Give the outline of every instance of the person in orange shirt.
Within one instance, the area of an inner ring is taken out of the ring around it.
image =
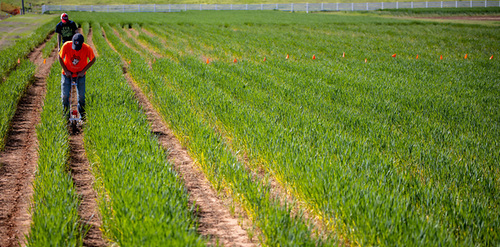
[[[86,72],[94,63],[96,59],[92,48],[88,44],[84,43],[84,38],[82,34],[78,33],[73,36],[72,41],[65,42],[59,53],[59,61],[62,67],[61,88],[61,97],[64,111],[69,114],[69,99],[72,79],[76,80],[77,86],[78,106],[78,110],[83,120],[85,117],[85,90]]]

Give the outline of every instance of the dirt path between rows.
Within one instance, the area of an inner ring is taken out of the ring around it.
[[[123,67],[124,75],[135,93],[137,99],[144,110],[151,125],[153,133],[157,135],[159,141],[163,148],[169,152],[169,160],[174,164],[175,168],[180,174],[190,196],[189,200],[192,205],[194,204],[198,207],[199,229],[200,234],[211,239],[214,245],[217,241],[225,246],[256,246],[256,243],[250,240],[245,230],[239,224],[237,219],[231,215],[224,203],[217,195],[204,175],[195,165],[192,159],[185,148],[180,143],[173,133],[162,120],[159,114],[127,72],[127,68]],[[112,49],[116,51],[112,44],[108,41]]]
[[[29,59],[37,65],[34,81],[29,87],[19,103],[11,124],[11,130],[9,131],[4,151],[0,153],[0,162],[1,166],[0,175],[0,246],[4,247],[17,246],[21,245],[26,241],[24,236],[28,234],[31,221],[30,206],[30,202],[33,192],[32,183],[37,165],[38,155],[38,143],[36,133],[36,127],[40,121],[40,115],[46,91],[46,80],[53,62],[55,61],[56,55],[54,50],[44,65],[41,51],[47,42],[44,42],[29,55]]]
[[[93,41],[92,37],[93,33],[91,28],[89,28],[89,32],[86,38],[87,39],[86,43],[90,45],[93,50],[96,57],[100,56],[99,55],[97,49],[96,49],[94,44]]]
[[[95,192],[93,189],[94,177],[91,172],[91,168],[85,153],[83,138],[83,132],[82,131],[70,135],[69,140],[70,155],[69,160],[70,165],[69,166],[71,174],[77,193],[81,199],[81,203],[78,210],[81,222],[86,226],[90,227],[88,233],[85,235],[83,245],[86,246],[107,246],[106,242],[103,238],[101,230],[100,232],[101,220],[97,205],[97,197]]]
[[[79,210],[80,221],[90,229],[85,236],[83,242],[83,246],[107,246],[106,242],[103,238],[100,228],[102,222],[99,214],[97,202],[97,195],[93,188],[94,180],[95,179],[91,171],[91,167],[85,152],[83,139],[84,135],[80,125],[78,133],[72,133],[69,138],[69,150],[70,148],[69,166],[71,174],[77,193],[80,197],[81,203],[78,210]],[[90,28],[89,31],[86,43],[90,45],[95,51],[95,47],[91,39],[92,31]],[[75,98],[71,97],[72,99],[71,105],[76,105],[77,103]]]

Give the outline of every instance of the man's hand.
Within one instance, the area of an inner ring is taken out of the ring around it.
[[[77,73],[77,77],[81,77],[85,76],[85,72],[83,71],[81,71]]]
[[[67,70],[64,71],[64,72],[67,77],[72,77],[73,73],[71,71]]]

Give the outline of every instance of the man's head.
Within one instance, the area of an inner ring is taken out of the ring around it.
[[[77,33],[73,36],[72,41],[72,49],[78,51],[81,49],[84,42],[84,38],[82,34],[78,33]]]
[[[64,24],[65,23],[70,19],[68,19],[68,15],[66,13],[62,13],[61,16],[61,20]]]

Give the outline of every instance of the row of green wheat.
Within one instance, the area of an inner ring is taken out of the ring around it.
[[[7,132],[10,127],[11,120],[15,111],[17,108],[17,104],[34,75],[34,65],[28,62],[24,59],[31,50],[44,41],[54,24],[52,21],[40,27],[29,36],[19,41],[13,45],[2,50],[0,54],[0,150],[3,150],[4,145]],[[4,79],[10,72],[12,75]]]
[[[27,246],[81,246],[85,230],[84,225],[80,221],[78,214],[78,208],[80,204],[80,200],[75,190],[71,176],[68,172],[69,140],[67,129],[67,120],[62,112],[60,97],[61,67],[57,62],[52,67],[47,82],[47,91],[42,110],[40,123],[37,127],[38,151],[38,165],[33,184],[32,215],[32,221],[27,242]]]
[[[88,75],[88,88],[87,125],[85,129],[85,145],[89,159],[96,170],[95,174],[99,185],[99,205],[106,236],[120,245],[127,246],[162,245],[204,245],[196,231],[197,227],[192,207],[188,205],[187,192],[180,182],[178,176],[167,159],[167,155],[158,143],[156,137],[152,134],[145,115],[135,99],[132,91],[123,76],[118,55],[113,52],[102,36],[99,25],[95,24],[93,39],[100,55],[94,69]]]
[[[335,58],[322,63],[269,62],[264,65],[218,63],[207,67],[200,58],[180,57],[178,63],[168,60],[159,60],[152,70],[166,75],[169,86],[178,90],[208,119],[229,133],[234,140],[258,161],[264,160],[265,168],[286,184],[315,209],[357,241],[370,244],[419,243],[433,244],[446,243],[465,244],[498,242],[498,212],[498,154],[497,131],[498,106],[495,102],[495,93],[489,90],[498,79],[494,71],[499,65],[456,60],[441,64],[430,62],[380,60],[378,65],[366,66],[350,61],[337,63]],[[301,51],[306,47],[311,50],[320,49],[322,43],[338,41],[334,38],[314,34],[330,31],[320,27],[305,38],[295,26],[279,33],[271,25],[252,30],[243,25],[230,28],[205,26],[201,28],[181,25],[164,27],[149,25],[149,29],[164,40],[138,36],[163,55],[196,53],[208,48],[212,57],[223,57],[246,49],[251,51],[247,56],[261,50],[268,54],[281,50]],[[386,33],[389,47],[397,45],[393,35],[386,28],[346,26],[337,34],[344,37]],[[462,45],[478,52],[474,45],[491,51],[488,42],[497,38],[488,34],[487,28],[475,30],[483,41],[460,34]],[[416,25],[411,28],[415,33],[398,42],[419,45],[433,43],[434,39],[412,40],[430,27]],[[450,36],[469,28],[460,26],[437,36]],[[383,43],[373,41],[369,46],[377,48],[376,56],[383,52]],[[234,34],[234,29],[245,30],[249,33]],[[268,48],[269,40],[273,41],[274,47]],[[423,52],[431,52],[429,48],[422,47]],[[449,46],[443,45],[442,49],[451,50]],[[163,42],[167,43],[166,47],[158,46]]]
[[[38,28],[32,33],[29,36],[18,41],[14,44],[10,46],[3,49],[0,54],[0,83],[2,82],[4,77],[15,67],[19,60],[21,60],[28,55],[31,51],[45,40],[50,32],[55,28],[57,18],[53,18],[55,19],[43,25]]]
[[[272,245],[316,245],[320,240],[312,238],[310,226],[299,216],[292,215],[288,206],[283,206],[272,196],[267,182],[256,179],[236,157],[233,150],[229,149],[225,140],[221,138],[220,134],[213,131],[213,126],[208,124],[190,104],[189,99],[183,94],[170,86],[171,82],[167,81],[163,74],[180,73],[186,72],[183,68],[173,63],[171,68],[166,68],[159,73],[156,69],[156,63],[153,64],[153,71],[149,68],[147,60],[135,51],[124,45],[109,26],[104,25],[108,39],[124,57],[127,61],[131,61],[129,71],[154,104],[162,116],[179,136],[187,136],[182,141],[188,145],[188,149],[199,162],[203,170],[215,188],[220,191],[225,191],[233,196],[245,209],[257,228],[261,233],[261,240],[263,244]],[[130,38],[118,27],[116,29],[132,48],[136,46],[135,42]],[[147,37],[142,32],[139,37]],[[176,80],[174,77],[168,80]]]
[[[4,82],[0,84],[0,150],[3,150],[8,131],[11,125],[11,120],[14,115],[18,103],[28,86],[32,80],[35,72],[35,68],[34,64],[24,59],[20,64],[16,70],[12,71],[10,75]]]
[[[89,156],[96,179],[95,188],[99,193],[99,205],[105,237],[121,246],[162,246],[166,245],[191,246],[205,245],[196,231],[197,227],[192,207],[188,205],[187,194],[171,165],[167,160],[167,154],[158,145],[157,140],[151,132],[145,116],[134,97],[122,74],[117,55],[113,53],[101,35],[99,25],[96,23],[96,31],[93,38],[101,56],[89,72],[87,80],[87,122],[84,130],[86,151]],[[67,171],[69,147],[68,143],[67,122],[63,114],[60,99],[60,67],[56,62],[48,79],[47,94],[43,109],[41,124],[36,128],[40,144],[38,169],[34,183],[33,208],[33,220],[27,242],[28,246],[81,246],[87,230],[84,223],[79,219],[78,212],[80,201],[76,194],[72,180]],[[88,32],[88,24],[83,24],[84,32]]]

